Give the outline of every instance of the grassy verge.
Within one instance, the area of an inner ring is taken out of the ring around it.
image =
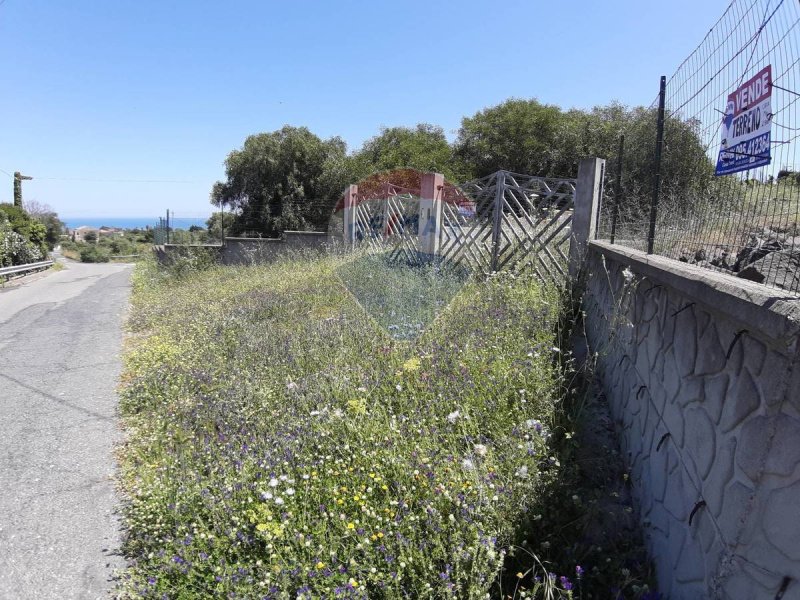
[[[129,439],[120,453],[123,486],[127,494],[125,552],[133,563],[119,584],[122,597],[405,598],[574,597],[575,552],[552,553],[541,543],[565,528],[542,522],[543,502],[560,502],[563,491],[557,484],[562,468],[552,441],[571,438],[559,423],[557,406],[564,382],[554,346],[559,297],[525,277],[499,276],[482,283],[457,276],[431,281],[431,271],[394,271],[381,261],[353,257],[287,261],[263,267],[215,268],[171,278],[148,263],[138,264],[134,279],[134,306],[121,405]],[[560,558],[557,569],[545,560],[549,553]]]

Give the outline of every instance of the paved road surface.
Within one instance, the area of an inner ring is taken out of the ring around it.
[[[114,569],[120,566],[117,503],[111,478],[115,469],[111,451],[118,437],[115,390],[120,369],[121,326],[127,307],[131,267],[127,265],[70,263],[67,269],[0,292],[0,599],[105,597],[114,584],[110,581]]]

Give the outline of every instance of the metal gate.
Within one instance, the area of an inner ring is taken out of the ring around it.
[[[576,179],[544,178],[499,171],[494,174],[459,185],[445,184],[439,194],[441,213],[436,220],[438,247],[435,258],[440,264],[458,266],[485,273],[509,269],[533,270],[543,282],[562,282],[566,279]],[[388,253],[392,259],[415,264],[431,258],[421,256],[419,242],[420,218],[420,191],[385,183],[379,191],[356,195],[354,242]]]
[[[357,203],[355,216],[356,226],[355,236],[357,242],[365,243],[376,250],[387,251],[393,260],[402,260],[414,263],[418,260],[419,202],[419,191],[401,187],[390,183],[385,183],[380,193],[359,194],[356,199]]]
[[[445,187],[443,195],[439,254],[443,263],[463,265],[486,273],[508,269],[532,269],[542,281],[560,282],[566,278],[576,181],[572,179],[543,178],[500,171],[486,177],[458,186]]]

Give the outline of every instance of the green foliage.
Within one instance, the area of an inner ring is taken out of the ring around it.
[[[422,171],[434,171],[444,174],[446,178],[452,181],[463,181],[466,176],[461,164],[457,162],[441,127],[425,124],[418,124],[415,128],[399,127],[383,128],[380,134],[365,142],[362,148],[352,156],[352,183],[377,172],[406,168]]]
[[[91,244],[81,248],[79,253],[81,262],[94,263],[109,262],[110,258],[110,253],[107,249]]]
[[[44,256],[40,248],[32,244],[24,237],[13,229],[5,213],[0,210],[0,267],[12,266],[34,262],[42,260]]]
[[[231,224],[231,233],[259,232],[272,237],[285,230],[324,229],[329,215],[346,182],[342,177],[346,146],[340,138],[322,140],[304,127],[297,128],[285,126],[281,130],[249,136],[241,149],[231,152],[225,161],[227,181],[215,183],[211,195],[211,202],[217,206],[226,205],[238,214]]]
[[[567,149],[562,141],[565,137],[568,123],[559,107],[540,103],[536,100],[510,99],[494,107],[483,110],[471,117],[464,117],[455,146],[456,154],[474,176],[481,177],[502,169],[514,172],[545,176],[569,176],[564,171],[564,164],[569,162],[568,158],[562,155]]]
[[[46,247],[47,230],[44,225],[32,217],[21,207],[10,204],[0,204],[0,213],[3,213],[8,221],[12,230],[24,237],[29,243],[39,249],[44,257],[46,254]]]
[[[5,266],[23,264],[43,260],[47,254],[47,228],[41,223],[33,218],[21,207],[10,204],[0,204],[0,265]]]
[[[223,227],[228,230],[235,216],[229,214],[227,217],[221,212],[213,212],[209,219],[206,222],[207,230],[210,238],[216,240],[222,240],[223,236]]]
[[[418,321],[436,305],[436,321],[414,341],[400,341],[366,315],[336,274],[347,270],[350,258],[324,258],[237,269],[218,268],[177,279],[142,264],[135,274],[131,328],[141,336],[128,354],[121,406],[129,435],[121,465],[128,501],[124,512],[129,531],[125,551],[132,564],[122,582],[122,595],[152,597],[285,597],[416,598],[478,598],[503,596],[501,571],[518,524],[536,502],[540,487],[557,473],[548,445],[559,377],[550,355],[557,300],[528,279],[499,276],[486,282],[468,281],[447,307],[411,294],[391,307],[398,321]],[[357,262],[351,268],[373,272],[376,290],[398,275],[386,272],[387,266]],[[424,282],[429,274],[409,269],[402,276]],[[402,288],[423,291],[425,286],[410,281]],[[361,298],[386,298],[362,288]],[[368,288],[366,273],[354,273],[355,279]],[[567,598],[567,591],[556,582],[553,593]]]

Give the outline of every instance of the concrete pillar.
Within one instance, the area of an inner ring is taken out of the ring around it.
[[[344,193],[344,211],[343,238],[345,244],[353,244],[357,241],[356,236],[356,219],[357,203],[358,185],[351,184],[346,187]]]
[[[605,167],[605,160],[598,158],[585,158],[579,163],[578,176],[574,200],[569,261],[569,273],[572,278],[576,277],[580,271],[586,254],[588,241],[595,238],[601,205],[603,190],[603,182]]]
[[[421,180],[420,203],[418,237],[418,250],[421,260],[426,261],[434,260],[438,256],[442,221],[442,191],[444,184],[444,175],[437,173],[424,173]]]

